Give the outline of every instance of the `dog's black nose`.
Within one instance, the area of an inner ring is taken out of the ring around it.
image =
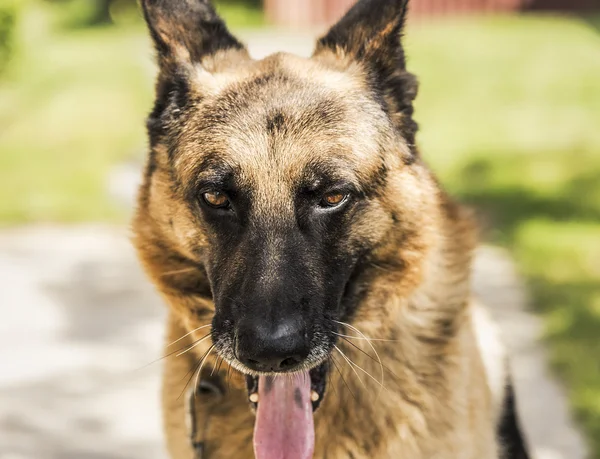
[[[291,318],[285,318],[274,324],[267,324],[261,321],[247,320],[237,325],[237,340],[236,344],[237,358],[245,365],[254,371],[273,372],[279,372],[292,370],[303,362],[309,354],[309,340],[304,326],[301,321]]]

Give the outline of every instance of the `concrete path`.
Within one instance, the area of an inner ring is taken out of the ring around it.
[[[2,233],[0,237],[0,421],[0,459],[164,459],[158,400],[160,364],[142,367],[159,357],[162,342],[164,309],[139,270],[125,231],[100,227],[48,228],[21,229]]]
[[[527,309],[528,298],[522,281],[518,276],[512,261],[506,251],[495,247],[484,246],[479,250],[474,269],[473,284],[475,293],[490,310],[496,322],[500,327],[505,342],[511,355],[511,367],[516,388],[519,413],[529,441],[533,445],[537,459],[583,459],[588,457],[586,446],[571,417],[564,390],[549,371],[547,353],[540,339],[543,329],[541,319]]]
[[[164,459],[158,398],[161,363],[145,366],[160,356],[163,331],[164,308],[139,269],[125,230],[99,226],[77,227],[38,227],[16,229],[0,233],[0,372],[0,459]],[[544,351],[536,340],[540,322],[524,309],[525,299],[521,285],[506,254],[500,249],[485,247],[479,253],[475,278],[476,290],[497,317],[514,352],[513,365],[521,411],[528,435],[540,459],[584,459],[583,445],[571,422],[562,391],[547,371]]]

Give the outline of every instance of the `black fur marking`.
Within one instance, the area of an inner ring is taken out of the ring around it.
[[[229,177],[233,172],[232,168],[223,161],[223,155],[220,151],[205,151],[200,162],[198,164],[195,169],[195,174],[201,176],[207,176],[214,177],[218,179],[221,178]]]
[[[314,105],[308,108],[305,116],[320,128],[327,127],[331,127],[336,128],[339,123],[343,121],[346,114],[344,108],[335,100],[324,99],[319,101]]]
[[[370,268],[370,264],[363,256],[355,266],[346,284],[341,301],[341,309],[342,315],[340,320],[346,322],[351,322],[355,315],[362,300],[366,297],[369,292],[370,280],[369,278],[372,272]]]
[[[268,133],[272,135],[276,132],[281,131],[284,127],[285,123],[285,119],[284,115],[280,112],[276,112],[267,118],[267,129]]]
[[[363,190],[366,197],[372,198],[380,195],[386,185],[389,171],[385,163],[383,161],[374,173],[372,173],[366,182],[363,186]]]
[[[212,106],[206,107],[204,117],[213,122],[227,122],[229,119],[229,113],[233,111],[238,113],[249,105],[249,102],[259,99],[262,102],[264,95],[263,89],[274,82],[283,84],[289,82],[290,78],[286,75],[281,73],[266,73],[231,86],[223,91],[216,102]]]
[[[416,146],[409,146],[411,153],[410,155],[406,155],[403,159],[403,161],[406,166],[410,166],[416,163],[419,152]]]
[[[504,459],[529,459],[530,457],[523,438],[518,420],[516,409],[516,405],[514,389],[512,383],[509,383],[507,387],[504,401],[503,414],[498,429],[498,435],[499,441],[504,450]]]
[[[149,180],[155,172],[157,170],[158,166],[156,155],[156,152],[152,149],[151,149],[149,154],[144,173],[146,181],[147,184]]]
[[[149,136],[151,148],[164,141],[165,136],[169,133],[170,128],[178,118],[189,102],[189,97],[190,89],[187,80],[181,75],[175,75],[168,79],[159,79],[156,88],[156,99],[153,109],[148,118],[146,123],[147,131]],[[173,150],[169,148],[169,155],[173,157]]]
[[[252,89],[260,88],[265,86],[274,80],[277,76],[272,73],[267,73],[269,74],[264,74],[257,77],[251,80],[244,84],[245,88],[254,88]],[[287,77],[280,76],[278,78],[287,79]]]
[[[162,81],[158,81],[156,88],[156,100],[153,109],[146,122],[146,126],[150,141],[150,146],[152,147],[158,144],[161,138],[164,136],[165,132],[163,120],[163,115],[166,111],[168,104],[168,94],[169,94],[171,85],[169,83]]]

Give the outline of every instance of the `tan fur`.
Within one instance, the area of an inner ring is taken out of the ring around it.
[[[333,358],[325,399],[316,414],[316,459],[379,458],[431,459],[499,459],[496,431],[503,382],[487,381],[495,372],[481,360],[486,349],[479,348],[469,284],[471,257],[476,241],[474,228],[467,214],[449,200],[423,162],[407,163],[412,148],[395,127],[403,126],[405,114],[396,113],[388,117],[370,95],[364,66],[352,56],[352,50],[319,50],[311,60],[280,53],[255,63],[243,50],[221,51],[187,67],[193,111],[176,121],[182,126],[173,147],[178,153],[172,164],[166,142],[156,143],[141,190],[134,226],[136,247],[146,270],[170,308],[166,342],[170,343],[199,327],[210,324],[214,309],[205,268],[199,253],[208,249],[210,228],[193,215],[184,187],[205,172],[198,167],[211,151],[240,172],[240,180],[253,189],[257,216],[276,226],[293,220],[292,185],[307,164],[335,165],[336,172],[359,187],[376,175],[382,161],[388,172],[385,185],[362,214],[356,215],[347,244],[365,240],[374,247],[367,276],[369,294],[362,300],[351,325],[373,341],[363,339],[339,340]],[[213,351],[203,365],[200,378],[215,376],[226,384],[223,398],[199,394],[195,401],[196,439],[206,443],[205,459],[252,459],[253,414],[249,406],[243,376]],[[197,362],[211,349],[209,339],[179,357],[172,355],[165,360],[163,404],[168,447],[172,459],[192,459],[191,426],[186,425],[188,400],[185,388],[189,379],[193,388]],[[264,120],[274,111],[286,117],[285,131],[267,134]],[[215,124],[209,115],[224,99],[240,97],[227,107],[228,123]],[[184,348],[209,333],[205,327],[166,349],[166,354]],[[369,54],[393,30],[385,27],[365,48]],[[191,60],[179,43],[173,44],[175,60]],[[325,108],[336,123],[328,124],[319,113]],[[264,236],[275,246],[279,238],[275,232]]]

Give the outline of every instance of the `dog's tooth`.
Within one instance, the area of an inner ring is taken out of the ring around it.
[[[312,402],[316,402],[318,401],[320,397],[318,393],[316,391],[312,390],[311,393],[311,397],[310,397]]]
[[[254,403],[258,403],[259,399],[259,397],[258,393],[251,393],[249,397],[250,402]]]

